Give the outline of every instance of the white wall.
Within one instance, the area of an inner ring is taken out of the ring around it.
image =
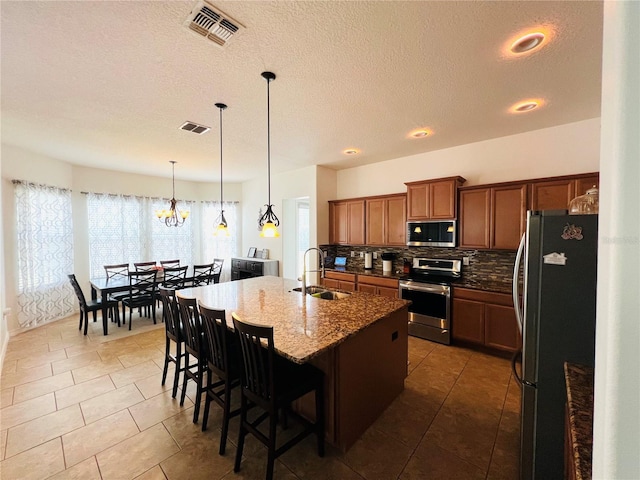
[[[603,52],[601,181],[599,228],[597,317],[593,439],[593,479],[640,479],[640,191],[640,139],[637,134],[640,121],[640,2],[605,2],[604,15]]]
[[[271,175],[271,200],[274,212],[282,224],[293,220],[285,215],[284,206],[284,199],[290,199],[309,196],[310,205],[310,244],[315,247],[317,238],[318,208],[318,202],[316,192],[316,182],[318,167],[312,166],[292,171]],[[264,214],[268,198],[268,187],[266,173],[264,177],[243,183],[243,192],[242,211],[243,223],[242,256],[246,255],[250,247],[255,247],[260,250],[265,248],[269,249],[270,259],[280,260],[279,271],[282,276],[283,244],[282,237],[274,238],[266,238],[260,237],[258,227],[258,215],[260,208]],[[282,228],[278,229],[282,235]]]
[[[600,118],[595,118],[579,122],[484,141],[343,170],[337,172],[337,199],[406,192],[405,182],[461,175],[466,179],[466,186],[534,178],[593,172],[599,170]],[[428,137],[419,141],[429,141]]]
[[[72,189],[72,201],[74,236],[74,271],[83,288],[88,292],[89,266],[89,249],[87,232],[88,222],[83,192],[127,194],[166,198],[171,197],[171,166],[167,163],[158,177],[141,175],[84,167],[47,157],[13,146],[2,144],[1,156],[2,160],[2,199],[4,255],[4,284],[5,306],[13,309],[7,325],[9,332],[17,332],[19,329],[15,315],[16,309],[16,282],[15,207],[11,180],[15,179]],[[188,200],[220,200],[219,183],[202,183],[176,180],[176,198]],[[224,184],[224,201],[242,201],[242,184],[237,183]]]

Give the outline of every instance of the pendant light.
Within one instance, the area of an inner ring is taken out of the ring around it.
[[[172,164],[172,178],[173,194],[170,203],[170,209],[159,209],[155,211],[155,214],[159,220],[164,222],[168,226],[178,227],[183,225],[190,212],[188,211],[180,211],[177,207],[177,202],[175,198],[175,163],[178,163],[172,160],[173,161],[168,162]]]
[[[279,237],[280,235],[277,229],[280,223],[280,222],[272,209],[270,194],[270,105],[269,86],[270,82],[276,78],[275,74],[271,72],[263,72],[261,76],[267,80],[267,109],[268,153],[268,204],[265,205],[267,208],[264,214],[259,218],[259,225],[262,229],[260,235],[262,237]]]
[[[230,233],[227,227],[227,222],[224,216],[223,197],[223,165],[222,161],[223,155],[222,143],[223,145],[222,126],[222,111],[227,108],[227,105],[220,103],[216,103],[215,106],[219,109],[220,123],[220,206],[221,210],[219,216],[213,224],[217,224],[214,231],[214,236],[230,236]]]

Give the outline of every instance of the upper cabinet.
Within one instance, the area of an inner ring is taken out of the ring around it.
[[[500,249],[516,249],[525,228],[525,219],[527,187],[525,183],[490,187],[474,187],[460,191],[459,246],[465,248]]]
[[[373,197],[365,199],[366,215],[366,245],[406,245],[406,195],[402,194],[379,197]]]
[[[365,199],[349,200],[333,201],[329,202],[330,207],[329,211],[330,219],[330,242],[333,244],[342,244],[357,245],[365,243]]]
[[[457,195],[457,190],[466,180],[461,177],[450,177],[439,179],[405,183],[407,187],[407,220],[451,219],[456,219]]]
[[[570,201],[575,197],[584,194],[588,189],[598,185],[598,173],[579,175],[499,184],[468,187],[460,188],[459,223],[459,246],[463,248],[473,248],[515,250],[526,228],[526,210],[567,210]]]
[[[585,194],[588,189],[599,185],[599,179],[598,174],[587,174],[568,177],[546,179],[530,182],[529,210],[562,210],[567,209],[570,201],[577,196]]]

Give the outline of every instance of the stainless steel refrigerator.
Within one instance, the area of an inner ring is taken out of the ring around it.
[[[522,387],[520,479],[563,479],[564,449],[564,426],[566,395],[563,364],[569,362],[593,366],[595,354],[596,281],[597,265],[597,215],[568,215],[563,211],[530,212],[527,219],[527,230],[516,256],[514,271],[514,303],[523,338],[521,377],[516,370],[516,362],[513,369]],[[521,282],[520,263],[525,264]],[[522,308],[519,300],[521,294],[523,298]]]

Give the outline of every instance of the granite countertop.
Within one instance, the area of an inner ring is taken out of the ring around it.
[[[569,421],[569,429],[571,440],[571,445],[577,480],[584,480],[591,479],[593,436],[593,395],[594,369],[584,365],[565,363],[564,368],[567,393],[567,402]]]
[[[473,277],[469,277],[463,274],[461,278],[452,283],[452,287],[459,287],[508,294],[512,294],[512,287],[511,278],[507,282],[494,279],[489,279]],[[362,267],[347,267],[343,268],[326,268],[327,271],[334,271],[360,275],[366,275],[403,280],[409,279],[409,275],[405,274],[400,271],[384,272],[381,267],[370,269],[365,269]]]
[[[365,328],[390,314],[408,306],[408,301],[373,295],[361,292],[354,292],[346,298],[337,300],[325,300],[302,294],[291,290],[301,285],[298,281],[272,276],[265,276],[186,289],[177,292],[178,296],[196,298],[208,307],[225,310],[228,325],[232,325],[231,313],[235,312],[241,320],[257,324],[274,326],[274,347],[279,354],[297,363],[303,363],[325,351],[336,346]]]

